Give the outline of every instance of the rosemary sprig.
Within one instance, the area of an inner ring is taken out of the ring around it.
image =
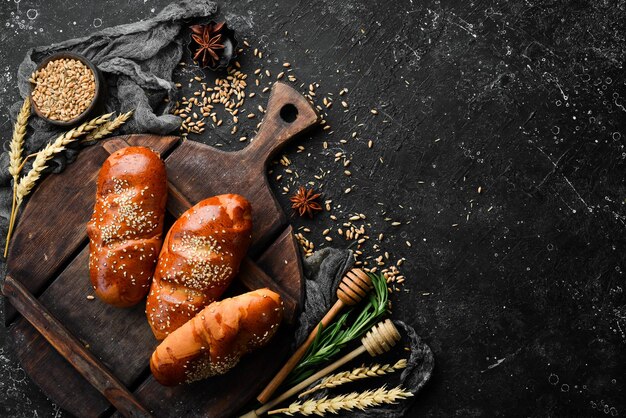
[[[366,303],[359,313],[358,307],[354,307],[342,315],[333,323],[325,328],[321,326],[315,339],[301,360],[291,373],[288,382],[290,386],[302,381],[314,373],[317,366],[330,360],[334,357],[349,343],[359,338],[367,332],[373,325],[377,323],[387,310],[388,304],[388,292],[386,280],[381,274],[368,273],[372,281],[373,289],[370,293]],[[352,323],[348,325],[350,319],[357,315]]]

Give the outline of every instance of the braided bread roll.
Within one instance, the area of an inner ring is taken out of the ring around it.
[[[155,379],[162,384],[168,386],[200,380],[211,376],[223,374],[235,366],[243,355],[266,344],[275,334],[282,320],[283,312],[282,301],[279,295],[267,289],[261,289],[212,303],[162,341],[151,356],[150,367]]]
[[[162,242],[163,223],[167,194],[167,186],[165,164],[155,152],[143,147],[128,147],[119,150],[110,155],[104,163],[99,173],[95,205],[93,215],[87,225],[87,233],[90,239],[90,279],[97,296],[105,302],[120,307],[134,306],[146,296],[155,267]]]
[[[226,194],[205,199],[188,210],[174,223],[165,239],[147,301],[146,310],[148,321],[156,338],[161,340],[195,316],[201,309],[221,296],[237,273],[251,241],[252,217],[250,204],[244,197],[234,194]]]

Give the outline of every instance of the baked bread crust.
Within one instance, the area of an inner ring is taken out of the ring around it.
[[[167,194],[167,185],[165,164],[156,153],[145,147],[128,147],[119,150],[110,155],[104,163],[98,175],[96,199],[93,214],[87,225],[87,233],[90,239],[90,256],[89,265],[91,282],[98,297],[104,301],[115,306],[124,307],[135,305],[143,299],[148,292],[162,243],[162,235]]]
[[[251,206],[244,197],[234,194],[224,194],[203,200],[185,212],[173,225],[165,239],[147,301],[146,310],[148,321],[156,338],[161,340],[195,316],[195,314],[222,295],[238,272],[240,264],[245,256],[251,241],[252,221]]]

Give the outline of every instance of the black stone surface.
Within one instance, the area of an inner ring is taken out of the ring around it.
[[[266,53],[261,61],[248,51],[240,61],[248,74],[261,65],[275,76],[285,60],[291,63],[299,85],[318,82],[317,99],[346,88],[347,111],[336,100],[327,117],[332,132],[316,130],[285,151],[299,177],[291,182],[284,168],[276,168],[271,180],[277,194],[310,181],[331,201],[340,222],[352,213],[365,213],[368,233],[374,238],[384,232],[382,247],[394,260],[404,257],[405,286],[393,296],[395,315],[413,324],[435,352],[437,364],[433,379],[415,401],[411,416],[620,416],[626,414],[625,388],[626,356],[625,235],[626,79],[624,75],[626,8],[624,1],[501,1],[299,1],[277,0],[273,2],[234,1],[221,4],[221,14],[253,45]],[[14,75],[26,49],[154,15],[169,1],[132,1],[0,0],[0,123],[4,148],[12,125],[7,110],[17,99]],[[16,362],[3,329],[0,333],[0,416],[66,416],[36,388]],[[256,120],[243,120],[235,137],[226,125],[194,139],[233,150],[244,145],[237,138],[253,131]],[[348,245],[332,231],[333,243],[324,241],[322,231],[338,224],[324,214],[311,221],[292,218],[295,225],[311,228],[309,238],[318,245]],[[333,155],[343,151],[351,161],[349,178]],[[267,98],[261,93],[246,105],[251,112]],[[178,75],[186,87],[191,74],[187,69]],[[280,195],[287,211],[287,195]],[[6,216],[6,202],[2,202],[2,216]]]

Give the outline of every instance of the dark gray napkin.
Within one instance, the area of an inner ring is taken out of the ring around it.
[[[300,345],[336,300],[336,289],[345,272],[353,265],[352,251],[332,248],[325,248],[316,252],[311,256],[304,259],[304,270],[306,278],[306,288],[304,309],[299,320],[299,326],[296,332],[296,342],[294,348]],[[430,348],[420,338],[412,327],[401,321],[394,320],[403,337],[402,343],[410,348],[410,354],[407,362],[407,366],[390,387],[399,385],[416,395],[430,378],[434,367],[434,357]],[[367,409],[363,411],[358,410],[350,411],[347,416],[368,418],[378,417],[389,418],[402,417],[415,400],[415,396],[401,401],[396,404]],[[311,397],[318,398],[325,396],[331,397],[341,393],[347,393],[353,390],[341,386],[331,391],[323,390],[313,393]],[[378,377],[375,383],[368,383],[367,388],[377,388],[386,383],[385,379]],[[316,385],[320,381],[313,383],[310,387]],[[374,360],[369,363],[377,362]]]
[[[354,263],[352,252],[348,250],[344,251],[328,247],[319,250],[309,257],[303,258],[303,267],[306,278],[306,287],[304,307],[299,319],[299,324],[293,346],[294,350],[301,345],[313,329],[336,300],[336,290],[344,274]]]

